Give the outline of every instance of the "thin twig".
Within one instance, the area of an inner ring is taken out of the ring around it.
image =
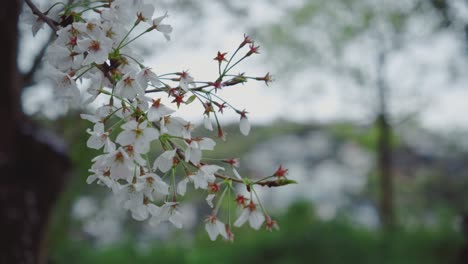
[[[265,181],[261,182],[254,182],[253,184],[261,186],[273,187],[277,187],[285,185],[286,184],[282,181]],[[217,178],[225,180],[230,180],[234,182],[245,184],[245,182],[239,179],[233,178],[230,177],[219,173],[215,173],[214,176]],[[180,159],[186,160],[185,159],[185,155],[182,151],[181,149],[177,148],[177,147],[173,142],[169,140],[169,144],[175,149],[176,149],[176,152]],[[189,164],[196,168],[198,168],[199,167],[190,161]],[[200,161],[200,165],[206,165],[205,163],[201,162]]]
[[[96,66],[104,75],[110,82],[112,84],[114,84],[114,81],[112,77],[109,73],[110,72],[106,69],[105,65],[107,64],[101,64],[103,65],[98,65]]]
[[[35,73],[36,73],[42,63],[42,60],[46,52],[49,45],[51,44],[55,37],[56,33],[56,28],[55,30],[53,26],[52,28],[54,31],[50,33],[49,38],[35,57],[33,61],[33,63],[29,71],[25,73],[22,74],[22,87],[23,89],[27,87],[31,86],[35,84],[34,77]],[[33,7],[29,4],[30,0],[25,0],[32,10],[37,9],[32,2]],[[74,0],[68,0],[67,5],[71,5],[72,4]],[[57,24],[59,24],[57,22],[52,20],[52,23]],[[43,13],[41,14],[45,16]],[[41,17],[41,15],[38,15],[39,16]],[[38,11],[41,13],[39,10]]]
[[[26,3],[30,8],[33,13],[34,14],[36,15],[42,20],[49,25],[50,28],[55,32],[59,31],[57,26],[58,24],[59,23],[48,17],[37,8],[31,1],[32,0],[24,0]]]
[[[34,58],[33,63],[31,67],[27,72],[22,74],[23,86],[23,88],[28,87],[34,85],[34,80],[33,78],[38,69],[41,64],[43,58],[49,45],[53,40],[55,36],[55,32],[51,32],[51,33],[48,39],[44,44],[38,53]]]

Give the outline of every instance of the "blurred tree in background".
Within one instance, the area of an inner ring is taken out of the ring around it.
[[[461,28],[446,26],[451,18],[447,3],[443,1],[374,1],[370,0],[360,1],[318,1],[311,0],[289,12],[290,16],[286,20],[274,25],[263,36],[268,40],[270,51],[281,61],[280,72],[285,72],[284,76],[298,76],[312,71],[332,76],[342,88],[339,93],[346,97],[344,108],[367,108],[364,112],[374,120],[378,135],[375,147],[379,185],[379,213],[383,227],[389,229],[396,224],[393,183],[394,173],[392,157],[394,126],[423,111],[430,99],[431,90],[425,83],[431,78],[427,75],[440,70],[440,65],[427,65],[423,58],[408,56],[414,49],[422,48],[422,44],[433,42],[435,38],[448,33],[459,32]],[[293,85],[299,89],[290,93],[313,94],[303,89],[311,89],[311,85],[297,85]],[[445,70],[450,72],[450,65],[445,65]],[[441,12],[441,17],[434,10],[435,8]],[[413,76],[407,76],[409,71]]]

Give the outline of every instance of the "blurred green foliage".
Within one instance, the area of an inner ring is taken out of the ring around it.
[[[377,127],[373,126],[369,128],[359,127],[355,125],[348,123],[338,123],[330,126],[329,131],[332,135],[336,136],[338,140],[350,140],[355,143],[366,149],[367,151],[374,152],[377,150],[379,131]],[[391,140],[392,144],[394,148],[398,147],[400,140],[397,135],[393,134]]]
[[[165,241],[157,240],[144,245],[134,237],[140,223],[126,222],[124,240],[111,246],[96,246],[91,239],[85,238],[80,232],[79,223],[72,219],[70,212],[74,201],[82,195],[90,195],[103,198],[106,193],[103,188],[85,183],[90,162],[96,152],[88,149],[85,143],[88,137],[85,131],[89,123],[72,116],[50,123],[51,128],[64,127],[65,131],[56,131],[64,135],[70,146],[70,153],[75,169],[71,174],[65,191],[53,215],[49,231],[50,263],[60,264],[97,263],[244,263],[415,263],[455,263],[462,243],[462,237],[455,229],[454,215],[459,212],[447,201],[435,196],[431,189],[435,185],[443,192],[447,186],[440,174],[433,170],[433,177],[412,175],[416,178],[397,182],[399,194],[408,193],[399,197],[398,208],[401,219],[413,219],[414,223],[421,223],[416,212],[431,209],[437,221],[434,225],[422,224],[403,225],[390,234],[386,234],[356,226],[345,214],[340,214],[335,220],[326,222],[318,219],[314,214],[313,205],[305,202],[295,204],[285,213],[276,217],[279,221],[282,230],[276,232],[254,231],[248,227],[233,230],[236,236],[233,244],[224,241],[210,242],[201,222],[196,231],[184,230],[183,234],[190,234],[195,237],[177,235],[173,238]],[[320,131],[329,135],[338,142],[351,141],[369,151],[375,149],[376,130],[343,123],[326,126],[303,125],[280,121],[268,126],[255,126],[251,135],[247,137],[240,136],[236,125],[226,127],[229,139],[226,143],[219,141],[215,153],[205,153],[212,157],[241,157],[257,144],[281,135],[295,135],[299,136],[315,131]],[[376,185],[375,177],[371,174],[368,188],[362,194],[364,200],[375,198]],[[393,141],[397,149],[405,145],[396,135]],[[411,201],[403,200],[409,197]]]
[[[190,242],[184,241],[156,242],[140,249],[137,242],[130,239],[121,244],[104,248],[95,248],[87,242],[70,240],[63,243],[51,255],[52,263],[65,263],[69,264],[88,263],[112,264],[129,263],[262,263],[320,263],[337,264],[348,263],[373,264],[378,263],[385,264],[422,263],[426,264],[435,263],[456,263],[459,248],[461,244],[461,238],[450,225],[442,226],[429,230],[425,229],[397,230],[389,234],[385,234],[356,227],[344,219],[327,222],[320,221],[314,215],[309,203],[297,203],[289,209],[287,213],[279,217],[281,230],[270,233],[265,231],[254,231],[248,228],[243,228],[235,232],[236,237],[234,243],[219,241],[215,242],[209,241],[208,237],[203,230]]]

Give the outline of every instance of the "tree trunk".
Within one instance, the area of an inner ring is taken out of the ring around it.
[[[384,230],[389,231],[394,227],[395,223],[393,184],[392,144],[392,128],[389,122],[388,117],[387,101],[388,97],[388,90],[385,84],[383,69],[386,62],[386,54],[383,50],[379,55],[377,73],[377,88],[379,108],[376,122],[378,133],[377,145],[378,173],[380,181],[380,190],[379,213],[381,223]]]
[[[393,228],[395,223],[394,206],[393,202],[394,198],[393,191],[393,176],[392,159],[391,152],[392,154],[391,139],[391,128],[387,120],[386,116],[381,114],[377,119],[378,137],[378,169],[380,180],[380,218],[382,225],[385,230],[389,230]]]
[[[22,85],[17,63],[18,29],[18,18],[21,7],[21,0],[9,0],[2,2],[0,9],[0,35],[3,39],[0,43],[0,79],[2,83],[0,90],[0,119],[2,123],[0,131],[0,243],[2,253],[0,255],[0,263],[46,263],[45,236],[50,212],[60,192],[66,170],[70,165],[58,140],[46,132],[33,126],[29,120],[22,115],[19,92]]]

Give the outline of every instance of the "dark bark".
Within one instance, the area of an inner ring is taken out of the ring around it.
[[[468,263],[468,212],[466,212],[462,214],[461,219],[461,224],[463,239],[464,240],[461,249],[460,247],[458,263],[460,264],[464,264]]]
[[[45,263],[46,259],[45,240],[46,229],[51,209],[60,192],[66,170],[69,165],[63,149],[56,138],[36,127],[22,114],[20,103],[20,89],[22,85],[17,63],[18,29],[18,17],[22,4],[20,0],[3,1],[0,8],[0,35],[3,39],[0,43],[0,79],[3,83],[0,87],[0,122],[2,122],[0,133],[0,244],[2,250],[0,257],[0,263]]]
[[[441,27],[447,27],[451,25],[452,23],[452,15],[450,14],[449,7],[447,0],[431,0],[430,2],[434,8],[438,11],[441,17]]]
[[[379,212],[382,225],[385,230],[390,230],[394,227],[395,223],[393,184],[392,152],[391,141],[391,128],[385,115],[379,115],[377,120],[378,136],[378,141],[377,145],[378,149],[378,171],[380,178],[380,208]]]

